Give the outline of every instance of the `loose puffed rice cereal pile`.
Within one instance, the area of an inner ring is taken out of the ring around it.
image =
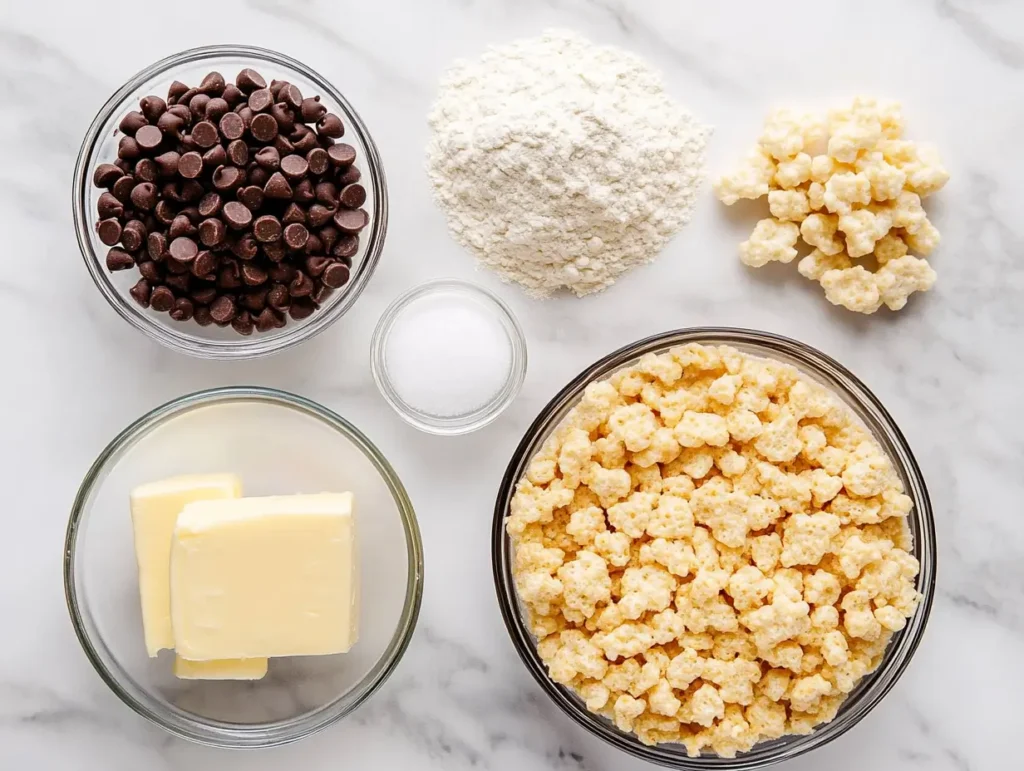
[[[797,263],[800,274],[821,283],[830,302],[860,313],[874,313],[884,304],[892,310],[902,309],[913,292],[929,290],[936,280],[935,272],[924,258],[939,244],[940,236],[922,209],[921,199],[941,189],[950,178],[933,147],[901,139],[905,123],[900,104],[858,96],[849,108],[830,111],[826,120],[819,116],[782,109],[770,113],[758,145],[735,173],[719,178],[714,190],[727,206],[742,198],[757,199],[767,194],[772,217],[758,222],[750,238],[740,245],[740,258],[747,266],[760,267],[772,261],[790,263],[797,255],[798,236],[815,249]],[[873,254],[878,267],[874,272],[852,260]]]
[[[833,718],[846,695],[879,664],[891,634],[903,628],[919,601],[907,516],[912,506],[888,457],[840,398],[786,364],[747,355],[732,348],[689,344],[643,360],[587,387],[583,398],[531,461],[513,499],[506,526],[514,545],[514,579],[550,678],[575,690],[590,710],[606,716],[645,743],[682,742],[692,757],[707,748],[725,758],[749,749],[759,741],[810,731]]]

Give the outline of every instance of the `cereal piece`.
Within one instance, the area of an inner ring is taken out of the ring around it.
[[[777,463],[790,461],[796,458],[802,447],[797,433],[798,423],[792,412],[787,409],[782,411],[779,417],[765,425],[762,431],[754,443],[755,450],[768,460]]]
[[[632,731],[634,720],[638,717],[643,714],[646,709],[646,702],[642,699],[635,699],[626,694],[622,694],[616,700],[614,704],[613,711],[615,724],[620,730],[628,732]]]
[[[609,701],[610,691],[602,682],[591,681],[581,686],[579,690],[580,695],[584,700],[588,709],[592,712],[597,712],[603,709]]]
[[[569,424],[582,429],[588,433],[597,429],[615,407],[623,403],[622,397],[614,387],[606,381],[599,381],[588,385],[585,389],[582,399],[572,412]]]
[[[875,247],[876,242],[887,234],[892,226],[892,217],[887,211],[883,210],[876,212],[866,209],[861,209],[843,214],[839,217],[839,228],[846,236],[846,242],[847,252],[850,257],[859,257],[872,253]]]
[[[882,303],[879,291],[873,274],[860,265],[847,269],[826,271],[821,277],[820,282],[830,303],[841,306],[856,312],[868,314],[876,312]]]
[[[779,562],[781,557],[782,545],[781,537],[776,533],[771,533],[766,535],[758,536],[752,539],[751,546],[751,555],[757,568],[766,574],[773,570]]]
[[[762,650],[774,648],[780,643],[804,632],[810,627],[809,606],[801,600],[793,601],[784,596],[776,595],[770,604],[740,614],[740,622],[753,632],[755,644]]]
[[[579,675],[598,680],[605,676],[608,664],[599,648],[581,630],[566,630],[560,633],[554,655],[549,659],[545,659],[551,678],[556,682],[568,685]]]
[[[799,227],[794,223],[767,218],[759,221],[749,239],[740,244],[739,251],[741,262],[751,267],[761,267],[773,261],[789,263],[798,255],[795,247],[799,234]]]
[[[785,189],[793,189],[811,180],[812,158],[807,153],[801,152],[791,159],[779,162],[773,181],[779,187]]]
[[[694,516],[688,501],[676,495],[666,494],[658,498],[656,507],[648,520],[646,527],[647,533],[653,537],[676,538],[687,537],[693,533],[694,525]]]
[[[716,540],[728,546],[735,547],[743,545],[750,527],[746,511],[750,499],[746,494],[732,492],[723,478],[719,477],[709,481],[695,491],[690,500],[696,522],[709,526]]]
[[[906,246],[923,257],[930,255],[938,246],[940,242],[940,233],[926,217],[915,233],[907,233],[905,237],[906,241]]]
[[[654,413],[647,405],[640,403],[634,403],[616,408],[608,417],[607,422],[610,438],[622,441],[628,451],[635,452],[645,449],[649,446],[658,427]]]
[[[588,433],[580,429],[571,429],[568,433],[559,452],[557,463],[565,487],[574,490],[580,485],[583,473],[591,461],[594,449]]]
[[[887,162],[882,152],[878,151],[873,151],[857,159],[854,165],[857,171],[863,173],[870,182],[872,199],[879,202],[897,198],[902,191],[907,180],[907,175],[904,170]]]
[[[818,183],[822,185],[833,175],[835,168],[835,162],[829,155],[824,154],[813,157],[811,163],[810,180],[814,183]]]
[[[870,598],[866,592],[856,590],[846,593],[841,602],[841,607],[844,612],[843,624],[846,631],[851,637],[862,638],[868,640],[877,639],[881,633],[881,625],[872,612]]]
[[[892,260],[904,256],[908,250],[908,243],[894,233],[889,233],[877,241],[875,245],[874,255],[880,267]]]
[[[822,697],[832,694],[832,684],[819,675],[799,678],[794,681],[789,691],[789,700],[792,709],[804,712],[814,711]]]
[[[594,539],[593,550],[609,564],[616,567],[622,567],[628,564],[630,559],[630,547],[631,539],[627,534],[619,532],[599,532]]]
[[[807,194],[802,190],[775,190],[768,194],[770,212],[775,219],[800,222],[807,216],[810,210]]]
[[[832,214],[847,214],[852,211],[853,205],[858,204],[866,205],[871,203],[871,187],[870,182],[866,175],[860,173],[846,172],[841,172],[833,175],[825,184],[823,199],[825,208]]]
[[[736,375],[722,375],[713,381],[709,387],[708,391],[710,398],[719,403],[719,404],[728,405],[732,404],[736,397],[737,392],[742,384],[742,378]]]
[[[936,273],[925,260],[907,255],[889,261],[880,268],[874,276],[880,291],[881,300],[892,310],[900,310],[905,306],[910,295],[918,291],[927,291],[935,284]],[[907,239],[913,239],[913,234]]]
[[[676,439],[682,447],[697,448],[706,445],[716,447],[724,446],[729,440],[729,432],[725,418],[715,414],[687,411],[674,429],[674,434]]]
[[[580,546],[585,547],[591,545],[598,534],[606,530],[605,517],[604,511],[598,507],[593,506],[571,512],[570,521],[565,530]]]
[[[819,182],[812,182],[808,187],[808,201],[810,208],[814,211],[820,211],[825,208],[825,194],[826,190],[824,184]]]
[[[861,150],[869,150],[875,147],[882,138],[882,127],[877,115],[871,111],[858,109],[856,105],[850,110],[834,111],[830,112],[830,137],[828,143],[828,155],[843,163],[853,163]]]
[[[844,248],[843,241],[836,236],[839,223],[839,216],[832,214],[813,213],[807,216],[801,224],[800,231],[804,241],[815,248],[823,255],[831,256],[840,254]],[[798,266],[802,265],[806,257],[800,260]],[[801,268],[801,273],[805,275]]]
[[[557,573],[563,587],[563,601],[567,607],[578,611],[588,618],[596,612],[596,606],[601,603],[607,603],[611,598],[611,584],[606,561],[594,553],[586,550],[577,551],[574,559],[559,567]]]
[[[844,575],[849,579],[856,579],[860,574],[861,570],[869,564],[879,559],[892,548],[891,542],[885,541],[866,541],[858,534],[854,534],[844,542],[838,554],[840,565]]]
[[[631,479],[629,473],[623,469],[606,469],[597,463],[592,462],[584,472],[583,481],[599,498],[602,506],[607,506],[628,496],[631,486]]]
[[[830,549],[831,539],[840,531],[841,523],[836,515],[821,512],[813,515],[795,514],[787,519],[783,526],[783,549],[781,557],[781,564],[786,567],[797,565],[816,565]]]
[[[629,496],[628,500],[613,505],[607,508],[607,515],[608,523],[617,531],[623,533],[634,539],[642,538],[659,497],[657,494],[636,492]]]
[[[787,714],[784,706],[764,696],[758,696],[744,711],[744,715],[750,726],[751,731],[755,732],[759,738],[768,740],[778,738],[785,734]]]
[[[906,626],[907,620],[903,612],[893,606],[883,606],[875,610],[874,614],[876,621],[878,621],[882,628],[891,632],[896,632],[901,630]]]
[[[916,144],[913,160],[903,164],[901,168],[907,173],[907,188],[916,193],[923,198],[941,189],[948,181],[950,175],[941,162],[937,150],[930,144]]]
[[[617,604],[625,619],[636,620],[649,611],[658,612],[666,609],[672,601],[677,583],[675,578],[667,571],[656,565],[644,565],[640,567],[631,567],[626,569],[622,577],[622,597]]]
[[[656,378],[663,383],[670,386],[678,381],[682,375],[682,366],[671,356],[667,354],[655,354],[651,353],[644,356],[637,365],[637,369]]]
[[[917,233],[924,225],[928,221],[925,213],[921,205],[921,199],[917,194],[909,191],[905,191],[900,193],[892,205],[891,212],[892,226],[903,229],[909,234]]]
[[[510,513],[506,526],[511,535],[521,534],[529,524],[549,522],[553,519],[554,510],[568,505],[572,501],[573,492],[562,487],[560,480],[555,480],[546,488],[538,487],[525,480],[519,484],[510,506]]]
[[[652,467],[658,464],[669,463],[679,456],[682,449],[675,437],[673,429],[665,426],[658,427],[650,438],[650,443],[647,448],[632,455],[632,463],[644,467]]]
[[[681,710],[685,717],[685,722],[690,722],[709,727],[718,719],[723,718],[725,711],[724,702],[716,688],[709,684],[705,683],[698,688]]]
[[[611,661],[616,661],[620,658],[629,658],[644,652],[654,644],[653,632],[649,626],[639,623],[624,623],[609,632],[600,632],[594,635],[592,639],[593,643],[604,651],[606,657]]]
[[[656,538],[651,541],[642,545],[640,552],[640,561],[644,564],[656,563],[662,565],[671,573],[680,577],[688,576],[695,567],[695,557],[692,547],[688,544],[679,540],[668,540],[664,538]]]
[[[785,641],[768,650],[761,650],[760,654],[763,660],[770,665],[782,669],[787,669],[795,673],[800,673],[802,669],[804,653],[800,645],[794,641]]]
[[[604,469],[620,469],[625,467],[627,460],[626,447],[621,441],[607,437],[601,437],[593,443],[593,457]],[[585,469],[582,477],[586,476]]]
[[[748,442],[760,435],[763,430],[762,424],[756,413],[749,409],[741,408],[731,411],[726,417],[726,427],[732,439],[741,442]]]
[[[721,177],[714,183],[714,192],[725,205],[731,205],[742,199],[756,199],[768,194],[770,184],[776,172],[775,160],[759,146],[747,156],[735,172]]]
[[[734,659],[730,661],[725,661],[715,658],[706,659],[702,672],[702,679],[706,682],[710,682],[718,686],[719,694],[724,702],[745,705],[751,703],[754,698],[753,686],[761,677],[761,669],[758,663],[742,659]]]
[[[748,466],[748,462],[746,458],[733,450],[726,450],[715,455],[715,464],[725,477],[731,477],[741,476],[746,470]]]
[[[758,568],[752,565],[747,565],[736,572],[730,577],[726,590],[733,600],[733,604],[737,611],[749,610],[759,606],[772,590],[774,585]]]
[[[804,579],[804,599],[809,603],[819,606],[831,606],[839,599],[841,588],[838,578],[834,575],[822,569],[819,569]]]

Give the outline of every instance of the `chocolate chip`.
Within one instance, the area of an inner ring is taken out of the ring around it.
[[[149,124],[146,118],[141,111],[131,111],[124,116],[119,124],[119,130],[127,137],[132,137],[136,133],[138,129]]]
[[[110,192],[114,197],[123,204],[130,204],[130,199],[131,193],[136,184],[135,178],[131,174],[126,174],[113,183]]]
[[[270,308],[264,308],[259,314],[256,319],[255,324],[257,331],[264,332],[283,326],[283,319],[280,318],[275,311]]]
[[[341,234],[330,250],[332,256],[342,258],[349,258],[355,255],[358,250],[359,242],[359,236],[351,234]]]
[[[280,163],[281,169],[285,176],[294,181],[304,178],[308,172],[308,163],[301,155],[291,154],[282,158]]]
[[[251,315],[248,310],[243,310],[234,317],[230,322],[233,329],[238,333],[244,336],[250,336],[254,329],[254,323],[252,320]]]
[[[365,188],[361,185],[357,184],[352,184],[343,188],[339,196],[340,203],[344,206],[355,209],[361,207],[365,202],[367,197]]]
[[[168,111],[163,114],[157,121],[156,125],[165,135],[178,136],[186,123],[179,113]]]
[[[243,103],[236,107],[235,111],[243,121],[243,126],[245,130],[249,129],[255,114],[248,106],[247,103]]]
[[[114,247],[108,250],[106,257],[106,267],[111,271],[117,271],[131,268],[135,266],[135,262],[133,256],[122,249]]]
[[[142,153],[139,143],[132,136],[124,136],[119,140],[118,151],[117,155],[120,159],[129,160],[137,159]]]
[[[203,305],[195,307],[193,319],[199,326],[204,327],[209,326],[213,321],[209,307]]]
[[[315,185],[315,196],[318,201],[333,211],[336,207],[338,200],[338,188],[334,183],[327,181],[321,181]]]
[[[248,99],[248,105],[251,110],[256,113],[260,113],[269,109],[273,103],[273,97],[269,89],[265,88],[260,88],[250,93]]]
[[[191,203],[199,201],[207,191],[202,184],[196,180],[187,180],[182,184],[181,191],[181,196],[183,201]]]
[[[295,127],[295,121],[294,114],[290,108],[285,104],[281,102],[277,102],[271,107],[270,114],[275,121],[277,125],[279,133],[286,134],[290,133]]]
[[[278,124],[270,114],[257,114],[253,119],[250,128],[253,137],[262,142],[269,142],[275,139],[278,135]]]
[[[97,223],[96,230],[98,236],[101,242],[108,246],[113,246],[119,242],[122,232],[122,226],[116,217],[102,220]]]
[[[144,308],[148,308],[150,304],[150,296],[151,292],[150,283],[144,278],[140,278],[138,282],[129,290],[129,294],[138,304]]]
[[[217,256],[212,252],[208,250],[202,250],[197,255],[190,267],[192,274],[198,277],[205,277],[209,276],[216,270],[218,262]]]
[[[303,120],[308,123],[314,123],[320,120],[326,113],[326,107],[320,103],[320,96],[303,98],[300,108],[300,113]]]
[[[296,153],[304,154],[319,146],[318,139],[316,133],[307,126],[301,124],[296,126],[292,134],[289,138]]]
[[[271,172],[261,167],[250,164],[247,176],[247,181],[250,186],[256,186],[262,189],[271,176]]]
[[[238,194],[239,200],[252,212],[258,211],[262,207],[265,197],[264,192],[262,188],[254,185],[250,185],[241,189]]]
[[[183,263],[188,262],[194,259],[198,252],[198,248],[195,242],[191,238],[185,237],[179,237],[171,241],[169,248],[170,255],[175,259]]]
[[[357,233],[366,227],[368,223],[368,215],[364,210],[358,209],[341,209],[334,214],[333,221],[336,226],[343,232],[348,233]]]
[[[332,113],[327,113],[320,118],[316,123],[317,131],[320,135],[336,139],[344,135],[344,127],[340,118],[336,115]]]
[[[125,249],[131,252],[135,252],[141,249],[147,238],[147,229],[144,223],[136,219],[128,221],[123,227],[120,237],[123,245]]]
[[[201,148],[209,148],[218,142],[219,136],[217,128],[211,121],[203,120],[193,126],[191,132],[192,140]]]
[[[216,122],[223,116],[228,113],[230,109],[227,101],[220,97],[216,97],[209,100],[205,108],[205,119]]]
[[[110,192],[104,192],[99,197],[97,201],[97,212],[101,218],[119,217],[123,214],[124,210],[122,202]]]
[[[249,153],[247,145],[240,139],[235,139],[228,145],[226,153],[228,159],[232,165],[239,167],[243,167],[247,165],[249,158]]]
[[[156,157],[154,160],[159,175],[163,177],[173,177],[177,172],[181,156],[177,151],[168,151]]]
[[[274,98],[276,99],[282,88],[289,84],[284,80],[272,79],[269,88]]]
[[[149,282],[158,282],[163,280],[164,272],[160,265],[156,262],[152,260],[142,260],[137,263],[140,275]]]
[[[214,192],[204,193],[197,206],[199,212],[202,217],[207,217],[215,215],[220,210],[222,203],[222,198],[218,193]]]
[[[303,272],[299,271],[289,286],[289,292],[293,298],[303,297],[307,297],[312,294],[315,286],[311,278]]]
[[[184,104],[177,104],[168,108],[167,113],[175,116],[180,119],[180,125],[185,126],[190,126],[194,120],[190,109]]]
[[[291,282],[297,273],[297,269],[292,263],[284,262],[272,264],[268,270],[268,275],[272,281],[278,282],[282,284],[286,284]]]
[[[337,166],[347,166],[353,163],[356,158],[356,153],[355,148],[350,145],[343,143],[337,143],[326,150],[333,164]]]
[[[135,140],[140,148],[144,151],[151,151],[158,147],[163,140],[163,134],[157,126],[151,125],[140,127],[135,136]]]
[[[265,243],[280,240],[282,233],[282,227],[280,221],[275,217],[271,215],[265,215],[256,219],[253,224],[253,233],[258,241]]]
[[[226,234],[226,228],[224,222],[218,218],[209,218],[201,222],[198,229],[200,241],[207,247],[213,247],[223,242]]]
[[[221,96],[223,98],[230,108],[232,108],[244,99],[244,93],[234,84],[227,84]]]
[[[255,69],[246,68],[241,70],[235,80],[235,83],[242,92],[247,94],[259,89],[264,89],[268,86],[265,80]]]
[[[297,321],[307,318],[315,312],[316,308],[315,304],[307,298],[295,298],[290,305],[288,313],[292,319]]]
[[[175,302],[173,308],[170,313],[171,318],[177,321],[187,321],[193,318],[194,312],[194,306],[192,301],[187,298],[178,298]]]
[[[169,274],[178,275],[189,272],[189,265],[172,258],[169,253],[164,263]]]
[[[339,262],[335,262],[328,266],[321,277],[322,283],[326,286],[335,289],[342,287],[348,282],[350,275],[350,268]]]
[[[312,205],[308,211],[308,221],[311,226],[315,228],[319,227],[327,223],[332,217],[334,212],[333,208],[329,208],[321,204],[317,203]]]
[[[332,225],[328,225],[322,228],[321,228],[318,234],[320,239],[323,243],[325,251],[330,251],[340,236],[340,231]]]
[[[261,167],[269,170],[276,171],[280,166],[280,155],[276,148],[272,147],[263,147],[254,156],[255,160]]]
[[[281,311],[288,309],[290,302],[290,296],[287,287],[281,284],[274,284],[269,290],[266,296],[266,303],[275,309]]]
[[[195,234],[195,229],[191,221],[187,215],[183,214],[178,214],[173,218],[168,230],[168,237],[173,241],[178,238],[191,236]]]
[[[263,310],[266,306],[268,291],[270,291],[265,287],[248,290],[240,298],[241,304],[247,309],[257,313]]]
[[[160,312],[167,312],[173,307],[175,299],[173,292],[167,286],[159,286],[151,290],[150,301],[150,307],[154,310]]]
[[[304,248],[305,253],[309,255],[315,255],[322,254],[325,250],[323,243],[314,233],[310,233]]]
[[[108,163],[98,165],[94,172],[93,179],[94,185],[99,188],[112,186],[120,177],[124,176],[124,172],[116,166]]]
[[[293,222],[285,227],[283,233],[283,238],[287,246],[293,250],[298,250],[304,247],[309,235],[308,229],[302,223]]]
[[[225,295],[221,295],[214,300],[210,306],[210,312],[214,321],[218,323],[226,323],[231,321],[235,316],[237,312],[237,308],[234,300],[229,296]]]
[[[308,169],[310,173],[318,176],[327,172],[330,167],[330,160],[328,154],[323,148],[315,147],[306,154],[306,161],[308,165]]]
[[[361,178],[361,171],[354,165],[343,170],[339,169],[340,173],[337,175],[336,180],[338,185],[344,187],[358,182]]]
[[[218,124],[220,134],[226,139],[232,141],[241,139],[244,134],[246,127],[245,123],[241,115],[233,112],[228,112],[221,117]]]
[[[194,179],[200,176],[203,169],[203,161],[202,157],[198,152],[192,151],[180,156],[177,166],[177,173],[187,179]]]
[[[199,93],[191,98],[187,103],[193,120],[199,121],[203,119],[205,115],[205,110],[210,98],[207,94]]]
[[[176,102],[178,98],[189,90],[187,85],[177,80],[174,80],[168,90],[168,102]]]
[[[227,154],[225,148],[220,144],[216,144],[205,152],[202,157],[205,168],[216,168],[227,163]]]
[[[213,186],[219,191],[227,191],[232,190],[239,186],[244,180],[244,176],[241,170],[236,167],[223,165],[216,168],[211,179]]]
[[[155,162],[149,158],[142,158],[136,162],[133,172],[133,175],[136,181],[155,182],[158,175],[158,168]]]
[[[224,205],[223,215],[224,219],[230,227],[236,230],[241,230],[248,227],[252,221],[252,212],[245,204],[238,201],[230,201]]]
[[[241,267],[241,276],[244,283],[250,286],[258,286],[264,284],[268,279],[268,275],[266,271],[251,263],[247,263]]]
[[[147,121],[155,124],[159,118],[167,110],[167,105],[165,101],[159,97],[153,95],[144,97],[140,101],[140,108]]]
[[[328,258],[323,256],[308,256],[304,263],[304,267],[307,274],[315,278],[320,277],[332,261]]]
[[[153,232],[148,234],[147,241],[147,251],[149,255],[153,260],[158,261],[163,260],[167,253],[167,241],[165,235],[159,232]]]
[[[333,294],[334,289],[321,281],[317,281],[313,292],[311,298],[316,305],[319,306],[325,302]]]
[[[266,258],[272,262],[277,263],[284,259],[286,255],[286,248],[282,240],[262,244],[261,249]]]
[[[204,93],[219,96],[225,88],[226,82],[223,76],[218,72],[214,71],[206,75],[200,83],[200,88]]]
[[[147,211],[151,211],[158,201],[156,186],[152,183],[146,182],[137,185],[132,189],[130,198],[133,205],[136,209]]]
[[[207,286],[199,289],[194,289],[191,293],[191,297],[195,303],[202,305],[209,305],[218,295],[216,288]]]
[[[187,107],[194,96],[196,96],[199,92],[199,88],[190,88],[177,99],[177,105],[183,105]]]
[[[293,192],[291,185],[281,172],[275,172],[269,179],[264,187],[264,192],[266,197],[274,199],[282,199],[287,200],[292,198]]]
[[[308,204],[315,200],[315,194],[313,185],[311,179],[305,178],[300,181],[294,186],[293,199],[297,202],[303,204]]]
[[[177,290],[180,293],[184,293],[188,292],[192,278],[187,272],[183,272],[174,275],[170,275],[165,278],[165,284],[170,287]]]
[[[250,260],[256,257],[258,252],[258,244],[252,233],[246,233],[231,244],[231,252],[241,259],[246,260]]]

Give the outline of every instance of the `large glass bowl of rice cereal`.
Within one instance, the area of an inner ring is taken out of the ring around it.
[[[936,557],[932,512],[922,475],[902,434],[876,397],[844,367],[817,350],[783,337],[748,330],[707,328],[665,333],[620,349],[581,373],[547,405],[519,445],[507,469],[496,503],[492,538],[494,575],[501,611],[515,647],[536,681],[562,710],[589,731],[632,755],[673,768],[755,769],[811,751],[849,730],[881,700],[906,668],[923,635],[932,602]]]

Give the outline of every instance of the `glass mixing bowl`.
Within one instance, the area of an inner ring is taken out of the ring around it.
[[[194,356],[215,359],[243,359],[266,355],[298,344],[325,330],[354,304],[366,286],[379,261],[387,229],[388,205],[385,175],[377,149],[364,123],[342,94],[322,76],[290,57],[266,49],[234,45],[194,48],[159,61],[134,76],[109,99],[93,121],[85,137],[77,161],[73,185],[73,215],[80,249],[94,283],[114,310],[132,326],[166,346]],[[91,179],[96,165],[115,161],[121,135],[117,128],[125,113],[138,109],[139,98],[151,94],[165,96],[172,80],[194,85],[214,69],[231,81],[242,68],[250,67],[258,70],[269,83],[271,79],[285,80],[297,86],[306,97],[318,94],[329,111],[340,116],[346,129],[342,140],[357,149],[356,165],[362,173],[361,182],[368,192],[364,208],[369,214],[369,225],[361,232],[359,251],[354,255],[350,280],[309,317],[299,321],[289,318],[285,327],[243,338],[231,328],[201,327],[194,322],[175,322],[169,315],[140,307],[128,293],[139,277],[136,269],[110,273],[105,266],[106,247],[95,233],[97,199],[103,190],[95,187]]]
[[[930,613],[935,584],[936,548],[932,510],[922,474],[903,435],[877,398],[853,374],[827,355],[796,341],[768,333],[730,328],[695,328],[664,333],[638,341],[608,355],[581,373],[547,404],[519,444],[507,468],[497,496],[492,525],[492,562],[494,579],[501,612],[515,648],[535,680],[560,709],[585,729],[617,748],[642,759],[675,769],[757,769],[801,755],[829,742],[848,731],[879,703],[905,670],[921,640]],[[645,353],[659,353],[688,342],[731,345],[748,354],[786,362],[832,390],[848,404],[888,454],[915,506],[907,520],[914,539],[912,552],[921,564],[916,586],[923,599],[904,629],[893,635],[879,669],[865,677],[845,701],[833,721],[804,736],[788,736],[761,743],[732,759],[708,755],[690,759],[681,744],[643,745],[635,735],[620,730],[608,719],[589,712],[577,694],[551,680],[536,650],[536,641],[527,629],[525,611],[518,599],[512,576],[512,545],[503,525],[516,487],[533,455],[579,401],[586,386],[638,361]]]
[[[178,736],[209,745],[244,748],[280,745],[303,738],[337,721],[360,706],[393,672],[409,643],[420,608],[423,574],[422,548],[414,508],[393,469],[373,444],[349,422],[312,401],[286,393],[253,386],[209,390],[180,398],[150,412],[122,431],[102,452],[87,473],[72,508],[65,544],[64,579],[67,603],[76,634],[92,665],[112,691],[134,711]],[[149,659],[144,644],[133,537],[128,495],[135,485],[180,474],[230,472],[240,474],[246,496],[349,490],[355,494],[359,549],[362,616],[358,641],[347,654],[273,659],[265,679],[251,682],[177,680],[173,675],[171,650]]]

